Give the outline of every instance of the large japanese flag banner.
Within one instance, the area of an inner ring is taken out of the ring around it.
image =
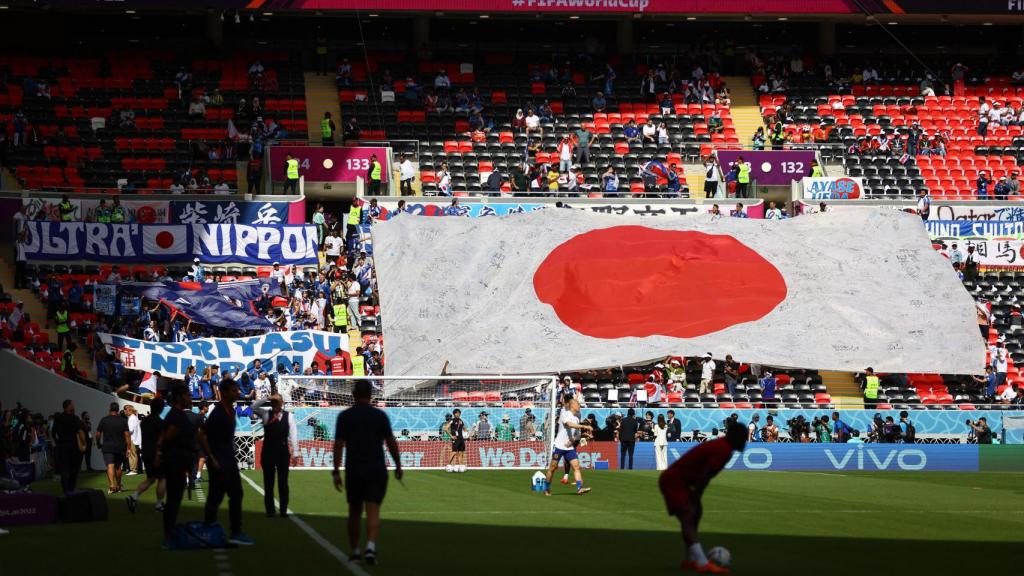
[[[974,302],[944,258],[934,251],[919,217],[891,210],[866,208],[774,221],[705,216],[669,222],[639,217],[610,216],[571,210],[548,210],[488,219],[397,218],[373,226],[383,329],[388,338],[387,374],[523,374],[581,370],[636,364],[675,355],[731,354],[740,361],[788,367],[856,371],[870,366],[881,372],[977,373],[983,366],[985,350],[977,328]]]

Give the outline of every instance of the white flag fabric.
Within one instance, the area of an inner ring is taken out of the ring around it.
[[[187,255],[188,248],[187,237],[187,230],[185,225],[166,225],[164,226],[149,226],[143,227],[143,248],[145,255]]]
[[[888,209],[864,208],[810,215],[783,221],[752,220],[708,215],[668,222],[648,218],[595,214],[577,210],[553,209],[493,218],[399,218],[375,224],[373,233],[383,329],[388,341],[386,375],[483,374],[536,374],[594,369],[655,361],[670,355],[732,354],[738,361],[798,368],[858,371],[870,366],[881,372],[976,373],[983,368],[985,349],[977,326],[974,302],[945,258],[934,251],[919,217]]]

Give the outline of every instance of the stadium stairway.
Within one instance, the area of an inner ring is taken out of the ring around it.
[[[748,146],[757,128],[763,126],[763,120],[757,96],[748,78],[740,76],[730,76],[724,78],[729,90],[731,100],[730,111],[740,143]]]
[[[46,305],[40,297],[29,289],[14,289],[14,277],[15,265],[12,245],[5,244],[0,246],[0,283],[11,296],[15,302],[24,301],[24,310],[39,326],[41,331],[49,336],[49,341],[55,344],[58,340],[55,326],[46,329]],[[95,371],[91,355],[85,346],[80,343],[75,356],[77,367],[86,373],[89,378],[95,378]]]
[[[324,112],[330,111],[336,127],[339,133],[335,135],[335,141],[340,142],[340,132],[343,124],[341,114],[337,86],[334,76],[330,74],[319,77],[315,72],[306,72],[304,76],[308,137],[310,143],[318,143],[322,141],[320,129],[320,125]]]
[[[848,372],[819,371],[823,384],[825,384],[836,405],[843,408],[850,409],[863,409],[863,396],[859,385],[854,381],[853,374]]]

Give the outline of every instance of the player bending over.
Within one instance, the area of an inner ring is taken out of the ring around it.
[[[564,459],[569,462],[573,470],[576,483],[577,493],[581,495],[590,492],[590,487],[583,488],[582,476],[575,445],[582,431],[592,431],[591,426],[581,424],[578,416],[580,408],[578,400],[571,399],[564,406],[559,417],[559,429],[554,442],[554,449],[551,460],[545,475],[544,495],[551,496],[550,487],[553,474],[559,467],[560,459]]]
[[[675,515],[680,522],[684,541],[688,549],[687,559],[680,564],[683,570],[695,570],[702,573],[729,573],[726,569],[708,561],[699,540],[698,528],[702,513],[701,497],[710,480],[722,470],[732,457],[733,450],[743,451],[747,440],[747,426],[734,422],[729,424],[725,437],[705,442],[693,448],[662,473],[659,479],[659,486],[665,500],[669,515]]]

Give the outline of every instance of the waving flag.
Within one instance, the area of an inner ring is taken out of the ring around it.
[[[119,290],[164,303],[176,313],[199,324],[220,327],[227,327],[250,330],[271,330],[274,326],[256,312],[252,302],[261,297],[265,285],[268,295],[273,296],[281,292],[276,279],[257,279],[248,281],[213,283],[175,282],[139,282],[125,283],[119,286]]]
[[[935,253],[919,218],[892,210],[854,209],[775,222],[725,218],[696,218],[667,222],[637,217],[603,215],[571,210],[548,210],[491,219],[400,218],[377,224],[373,230],[384,331],[389,337],[388,374],[522,374],[585,370],[654,361],[670,355],[729,354],[748,363],[853,371],[870,366],[885,372],[976,373],[984,363],[984,348],[977,331],[973,301],[944,258]]]

